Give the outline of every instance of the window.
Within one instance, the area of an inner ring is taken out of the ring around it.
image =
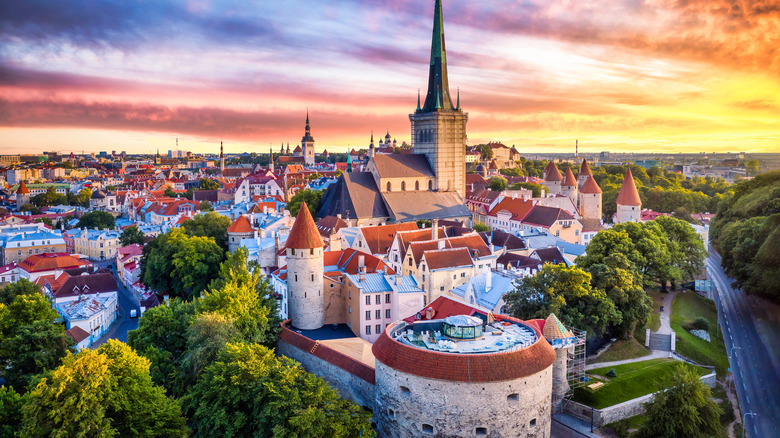
[[[385,303],[390,303],[391,301],[391,295],[392,294],[388,293],[386,294],[385,295]]]
[[[461,274],[461,278],[465,278],[465,272],[462,272]]]
[[[402,191],[406,191],[406,182],[404,181],[402,181],[401,185],[401,189]]]
[[[365,331],[366,335],[371,335],[371,327],[372,326],[368,325],[365,327]]]
[[[410,395],[410,390],[409,388],[404,386],[400,386],[401,393],[405,395]]]
[[[366,305],[370,305],[371,303],[371,297],[367,295],[365,298],[365,301]]]
[[[391,319],[391,311],[390,309],[386,309],[385,312],[385,318],[389,319],[390,317]]]
[[[536,425],[537,420],[535,418],[530,421],[530,425],[531,427],[535,427]]]
[[[310,251],[310,255],[314,255],[314,248],[311,248]]]
[[[507,396],[507,401],[514,402],[519,402],[519,395],[518,393],[514,393]]]
[[[388,409],[388,414],[389,418],[394,419],[395,417],[395,413],[393,409]]]
[[[433,185],[432,180],[429,180],[428,183],[428,190],[433,190]]]
[[[483,427],[477,427],[475,432],[476,436],[487,436],[488,433],[487,428]]]
[[[349,306],[349,311],[350,315],[352,312],[352,308],[353,307]]]
[[[420,190],[420,186],[419,181],[416,181],[415,184],[415,190],[418,191]]]
[[[371,320],[371,311],[369,310],[370,311],[365,311],[366,316],[365,319],[367,320]]]
[[[428,424],[422,424],[422,427],[423,433],[429,434],[433,434],[434,433],[434,429],[432,425]]]
[[[413,266],[413,262],[411,258],[409,258],[408,261],[409,266]]]
[[[291,253],[294,257],[295,253],[295,249],[293,247],[291,250]]]
[[[391,182],[387,182],[386,189],[387,192],[391,192],[392,191],[392,187]]]
[[[298,280],[297,274],[295,274],[294,279],[296,283]]]
[[[375,312],[375,318],[377,319],[381,319],[381,311],[380,309],[376,309]]]
[[[441,290],[443,293],[444,289],[444,286],[441,286],[440,288],[440,292]]]
[[[376,295],[375,298],[375,304],[381,304],[381,295]]]

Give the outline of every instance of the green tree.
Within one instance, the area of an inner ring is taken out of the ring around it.
[[[46,207],[54,205],[58,205],[66,202],[66,197],[57,193],[55,188],[53,186],[49,186],[45,192],[32,197],[30,200],[31,203],[38,207]]]
[[[647,419],[640,427],[636,434],[636,438],[665,438],[688,437],[693,438],[717,436],[722,432],[720,420],[721,409],[712,398],[710,388],[700,380],[698,375],[691,369],[680,365],[672,377],[672,387],[657,392],[651,402],[645,404],[645,415]]]
[[[374,433],[370,423],[370,415],[354,403],[340,398],[335,390],[321,379],[303,370],[298,363],[286,358],[277,358],[270,349],[256,344],[230,343],[220,351],[215,362],[208,366],[203,375],[183,401],[194,411],[195,437],[221,436],[232,437],[267,435],[283,437],[373,437]]]
[[[163,389],[154,385],[149,376],[149,361],[139,356],[125,344],[115,340],[110,340],[96,350],[84,350],[75,355],[67,356],[60,367],[44,375],[30,393],[23,407],[23,422],[20,437],[74,436],[93,437],[141,437],[187,437],[187,428],[178,403],[166,397]]]
[[[506,190],[508,185],[507,181],[504,177],[495,176],[489,179],[488,187],[490,190],[500,192]]]
[[[221,215],[215,212],[206,212],[208,213],[196,215],[182,223],[181,228],[186,232],[188,236],[194,237],[195,236],[211,238],[226,252],[228,249],[228,242],[227,229],[231,226],[231,221],[229,217]]]
[[[204,190],[219,190],[221,189],[221,185],[217,182],[211,179],[205,178],[199,180],[199,189]]]
[[[164,195],[164,196],[172,198],[176,198],[177,197],[177,193],[173,191],[173,189],[169,186],[165,188]]]
[[[47,217],[41,217],[43,218],[38,218],[33,221],[36,223],[43,223],[49,227],[54,229],[54,225],[53,220]]]
[[[703,270],[705,260],[708,254],[704,246],[703,240],[689,223],[675,218],[662,216],[657,218],[653,222],[661,227],[667,238],[666,243],[670,253],[672,264],[679,269],[683,280],[690,280],[695,278]]]
[[[203,212],[209,212],[214,210],[214,209],[212,205],[209,201],[204,200],[199,203],[198,211],[199,210]]]
[[[120,236],[120,245],[125,246],[133,244],[138,244],[143,245],[145,241],[145,236],[144,234],[137,225],[133,225],[125,229],[124,229]]]
[[[42,210],[38,207],[32,204],[24,204],[20,209],[20,211],[24,212],[28,212],[32,215],[37,215],[42,214]]]
[[[491,160],[494,156],[492,148],[488,145],[487,144],[480,146],[480,152],[482,161],[483,160]]]
[[[510,189],[513,190],[528,189],[532,191],[532,196],[537,198],[542,196],[541,195],[542,190],[545,190],[545,187],[539,184],[527,182],[523,182],[519,183],[515,183],[511,185]]]
[[[617,310],[620,314],[620,323],[613,323],[612,328],[615,336],[627,339],[631,338],[637,326],[643,326],[646,322],[652,307],[652,301],[643,288],[642,276],[624,254],[614,253],[606,257],[602,263],[591,265],[589,271],[592,277],[591,285],[595,289],[603,290],[609,299],[614,303]]]
[[[0,438],[14,438],[22,422],[22,414],[21,410],[24,402],[24,398],[8,386],[0,386]]]
[[[58,314],[51,306],[49,300],[40,293],[35,294],[25,294],[17,295],[10,304],[4,306],[0,314],[0,340],[4,342],[7,339],[16,336],[19,328],[37,321],[46,321],[50,323],[59,318]]]
[[[75,205],[87,208],[89,205],[92,194],[92,190],[89,188],[85,188],[78,192],[80,193],[73,199],[74,203],[69,205]],[[69,200],[70,202],[70,197]]]
[[[115,218],[111,213],[102,211],[94,211],[81,216],[76,226],[78,228],[86,228],[111,229],[115,227]]]
[[[8,284],[3,287],[0,287],[0,303],[8,305],[12,303],[17,296],[22,295],[33,295],[40,294],[40,288],[25,278],[21,278],[17,282]]]
[[[20,392],[24,391],[33,376],[50,369],[54,369],[59,365],[60,359],[73,350],[73,342],[65,333],[64,327],[60,324],[54,324],[50,321],[38,320],[26,325],[19,327],[15,336],[5,340],[0,347],[0,363],[4,364],[3,375],[8,383]]]
[[[533,276],[526,277],[515,283],[515,289],[506,294],[504,298],[509,314],[522,319],[545,318],[553,312],[567,327],[586,328],[602,335],[608,328],[621,322],[621,317],[614,304],[603,290],[591,288],[591,276],[588,272],[573,266],[546,264]]]
[[[491,230],[492,228],[489,226],[485,224],[479,223],[475,223],[473,229],[477,232],[486,232]]]
[[[301,205],[305,201],[308,208],[313,217],[315,217],[319,207],[324,191],[319,189],[318,191],[307,189],[299,190],[290,200],[287,205],[287,208],[290,212],[292,216],[297,216],[299,210]]]

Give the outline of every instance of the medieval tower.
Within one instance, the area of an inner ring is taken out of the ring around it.
[[[628,168],[625,175],[622,185],[617,198],[617,209],[615,217],[615,223],[636,222],[640,222],[641,206],[641,199],[637,190],[630,167]]]
[[[571,168],[567,168],[565,173],[561,187],[561,194],[569,197],[573,205],[577,206],[578,196],[578,187],[577,180],[572,172]]]
[[[309,116],[307,110],[306,124],[305,129],[305,133],[301,140],[302,156],[304,157],[304,161],[306,165],[313,165],[315,162],[315,152],[314,145],[315,141],[311,134]]]
[[[591,170],[585,159],[583,159],[580,170],[578,174],[578,185],[580,189],[581,189],[588,179],[588,176],[592,176]]]
[[[324,245],[310,212],[304,201],[301,206],[287,241],[286,246],[289,316],[293,327],[304,330],[311,330],[321,328],[324,324],[324,310],[323,283],[324,268],[323,257]]]
[[[602,219],[602,191],[593,176],[588,176],[585,183],[580,187],[579,194],[579,210],[580,214],[583,219]]]
[[[442,191],[455,191],[465,200],[465,174],[466,124],[469,116],[460,109],[459,95],[455,106],[452,102],[448,81],[442,7],[441,0],[436,0],[435,5],[428,87],[424,105],[420,106],[420,98],[418,94],[418,104],[414,114],[410,114],[413,153],[425,154],[436,177],[434,189]]]

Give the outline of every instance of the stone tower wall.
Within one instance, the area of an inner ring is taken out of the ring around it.
[[[580,193],[580,206],[579,206],[581,218],[588,219],[602,219],[602,194],[598,193]]]
[[[641,206],[629,206],[625,205],[617,204],[617,207],[615,223],[634,222],[639,222],[641,210]]]
[[[302,150],[302,155],[304,158],[305,164],[310,165],[315,164],[315,142],[303,141],[302,142],[301,146]]]
[[[549,194],[561,194],[561,182],[559,181],[545,181],[543,186],[547,187]]]
[[[420,377],[393,369],[377,360],[374,417],[379,435],[385,437],[416,437],[425,436],[448,437],[477,436],[477,427],[489,437],[549,437],[551,420],[552,365],[540,372],[524,378],[497,382],[454,382]]]
[[[556,412],[560,409],[560,405],[565,395],[569,388],[567,374],[568,358],[567,353],[572,347],[556,349],[556,359],[552,367],[552,401],[553,407]]]
[[[461,111],[444,111],[440,112],[413,114],[410,115],[413,152],[425,154],[436,177],[434,188],[441,191],[456,191],[465,200],[465,156],[467,136],[466,129],[468,114]]]
[[[323,270],[323,248],[303,249],[288,249],[286,251],[287,262],[288,314],[294,327],[299,329],[308,330],[318,329],[324,325]]]
[[[577,203],[578,197],[578,190],[577,186],[562,186],[561,189],[561,193],[564,195],[569,197],[574,205],[578,204]]]
[[[580,188],[581,189],[583,185],[584,185],[588,178],[588,175],[582,174],[578,176],[578,188]]]

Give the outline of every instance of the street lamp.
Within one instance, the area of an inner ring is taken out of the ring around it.
[[[733,379],[733,374],[731,360],[735,350],[737,349],[741,349],[741,347],[732,346],[730,354],[728,355],[729,361],[729,365],[730,365],[729,369],[731,372],[731,379],[729,379],[729,391],[727,395],[730,394],[731,382]]]
[[[745,437],[746,426],[745,428],[746,415],[747,416],[749,415],[754,416],[758,416],[758,414],[750,412],[748,412],[743,415],[742,429],[743,427],[743,438]]]

